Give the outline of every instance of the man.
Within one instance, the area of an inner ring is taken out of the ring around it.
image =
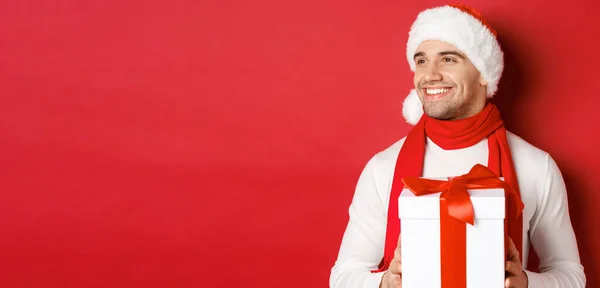
[[[399,237],[400,230],[397,199],[403,187],[401,180],[405,176],[438,177],[464,175],[476,164],[482,164],[504,179],[519,195],[525,207],[521,216],[508,217],[508,244],[505,287],[526,288],[555,288],[584,287],[586,281],[569,215],[565,185],[558,167],[549,154],[533,146],[506,130],[495,106],[487,101],[495,94],[503,68],[503,55],[494,32],[472,8],[460,4],[429,9],[419,14],[411,29],[407,46],[407,58],[414,75],[414,88],[404,102],[403,115],[414,126],[407,136],[374,156],[366,165],[358,181],[349,212],[350,219],[343,237],[337,261],[331,271],[330,287],[401,287],[402,271]],[[540,273],[531,272],[526,268],[530,242],[535,249],[540,261]]]

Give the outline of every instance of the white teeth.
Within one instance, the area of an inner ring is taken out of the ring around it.
[[[449,89],[443,88],[439,89],[426,89],[426,93],[430,95],[434,95],[444,93],[449,91]]]

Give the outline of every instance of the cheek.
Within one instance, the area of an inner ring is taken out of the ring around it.
[[[418,85],[422,78],[422,76],[423,72],[422,74],[421,72],[417,70],[414,74],[413,79],[413,84],[416,86],[414,87],[418,86]]]
[[[460,69],[449,69],[445,75],[444,73],[444,76],[447,82],[451,82],[452,83],[460,90],[469,90],[470,82],[470,76]]]
[[[480,80],[480,74],[474,67],[471,69],[467,69],[464,71],[463,72],[463,79],[471,85],[478,84],[479,84]]]
[[[460,71],[454,66],[450,66],[448,65],[440,69],[440,73],[443,79],[443,82],[447,84],[451,84],[458,85],[460,84]]]
[[[479,82],[479,78],[477,74],[473,73],[466,73],[462,75],[465,77],[461,79],[462,85],[464,90],[468,92],[476,91],[477,87],[480,85]]]

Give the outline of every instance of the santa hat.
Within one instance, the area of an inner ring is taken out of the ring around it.
[[[490,98],[496,93],[504,66],[503,53],[496,37],[496,31],[489,27],[480,14],[472,8],[464,5],[456,4],[427,9],[418,15],[410,30],[406,54],[411,71],[415,71],[414,53],[422,41],[433,40],[442,41],[453,45],[468,57],[487,82],[487,97]],[[423,107],[416,90],[412,89],[403,104],[403,115],[407,122],[414,125],[418,122],[423,114]]]

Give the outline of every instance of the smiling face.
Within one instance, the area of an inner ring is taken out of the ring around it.
[[[460,52],[455,46],[441,41],[424,41],[418,47],[415,54],[415,61],[416,69],[414,75],[414,84],[423,105],[424,113],[430,117],[443,120],[450,120],[461,119],[473,116],[480,112],[486,105],[486,87],[487,83],[476,68],[465,55]]]

